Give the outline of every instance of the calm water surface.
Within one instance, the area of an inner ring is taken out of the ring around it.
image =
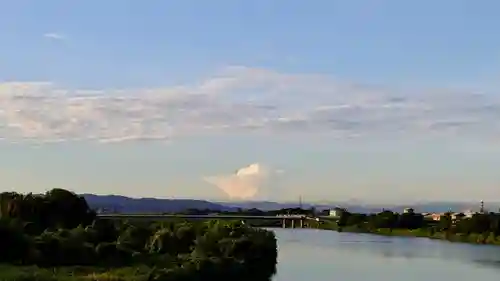
[[[461,244],[419,238],[387,237],[364,234],[346,233],[308,229],[274,229],[278,239],[279,249],[279,258],[278,271],[274,281],[367,281],[390,280],[407,281],[436,280],[445,281],[497,280],[500,275],[500,246],[492,246]]]

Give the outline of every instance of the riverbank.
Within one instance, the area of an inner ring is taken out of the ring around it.
[[[385,236],[413,237],[418,238],[425,238],[439,240],[443,240],[451,242],[474,244],[478,244],[495,245],[500,246],[500,236],[495,236],[493,232],[484,234],[476,233],[465,234],[463,233],[456,233],[440,231],[435,231],[430,228],[406,229],[397,229],[385,228],[369,229],[356,226],[348,226],[340,227],[334,222],[326,222],[317,227],[321,229],[339,232],[362,233]]]
[[[36,266],[26,266],[0,265],[0,280],[20,280],[29,281],[33,280],[40,281],[81,281],[85,280],[90,281],[96,280],[103,281],[128,281],[147,280],[151,275],[153,268],[146,266],[124,267],[114,269],[94,267],[76,266],[57,267],[49,268],[43,268]]]

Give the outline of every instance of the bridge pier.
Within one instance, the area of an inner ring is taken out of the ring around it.
[[[287,219],[288,218],[283,218],[282,223],[282,228],[288,228],[288,226],[287,224],[291,225],[290,226],[290,228],[295,228],[295,220],[293,218]],[[289,224],[288,222],[289,220]]]
[[[288,228],[286,227],[294,228],[299,227],[297,228],[302,228],[307,227],[307,224],[306,219],[302,218],[301,219],[291,218],[283,218],[282,221],[282,228]],[[289,224],[288,222],[289,220]]]
[[[299,218],[301,219],[293,218],[283,218],[282,221],[282,228],[287,228],[288,226],[287,224],[291,225],[288,227],[293,228],[297,228],[295,227],[302,228],[307,227],[307,223],[305,218]],[[290,221],[290,223],[286,222],[289,221]],[[295,224],[298,223],[298,225]]]

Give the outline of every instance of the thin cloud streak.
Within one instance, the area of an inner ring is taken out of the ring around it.
[[[43,37],[54,40],[61,40],[65,39],[65,36],[61,34],[57,33],[46,33],[42,35],[44,36]]]
[[[272,70],[243,67],[230,67],[196,84],[166,88],[101,90],[69,89],[60,87],[50,82],[10,82],[0,83],[0,137],[13,142],[24,141],[46,142],[83,140],[109,144],[126,141],[160,141],[173,140],[177,137],[204,134],[214,135],[240,133],[296,134],[311,135],[324,133],[339,139],[379,137],[383,138],[402,137],[406,138],[452,136],[463,136],[493,139],[500,138],[500,96],[460,91],[406,91],[339,81],[324,75],[280,73]]]

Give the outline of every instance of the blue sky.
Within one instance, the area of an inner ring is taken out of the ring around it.
[[[500,178],[495,168],[499,165],[500,102],[498,77],[500,73],[499,1],[428,1],[301,1],[297,0],[137,1],[116,0],[100,1],[26,0],[0,2],[0,138],[0,173],[4,189],[36,192],[55,187],[68,188],[79,192],[112,193],[132,196],[187,197],[215,199],[250,199],[295,200],[300,194],[307,200],[358,200],[374,202],[447,200],[500,200],[496,191]]]

